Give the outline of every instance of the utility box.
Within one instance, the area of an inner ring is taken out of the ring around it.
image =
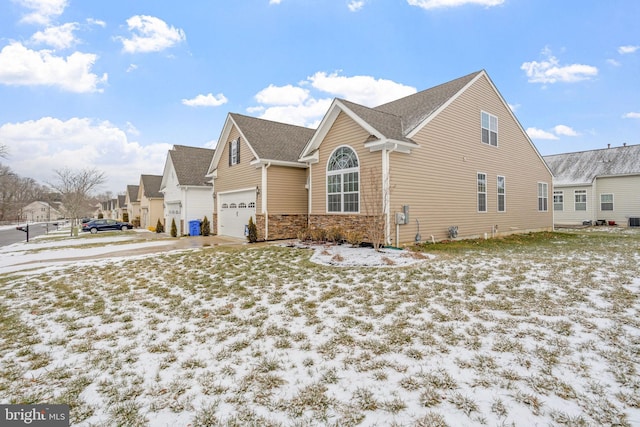
[[[189,221],[189,232],[190,236],[199,236],[200,234],[200,230],[201,220],[193,220]]]
[[[405,224],[405,214],[402,212],[399,212],[395,213],[395,224],[399,225],[401,224]]]

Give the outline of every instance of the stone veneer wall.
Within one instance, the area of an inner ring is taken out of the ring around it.
[[[371,243],[372,240],[370,236],[371,225],[374,221],[373,216],[365,215],[310,215],[309,222],[309,228],[321,228],[326,230],[332,227],[338,227],[345,231],[359,231],[362,235],[363,241]],[[382,236],[384,236],[383,230],[382,232]]]
[[[212,215],[211,223],[210,224],[210,234],[213,235],[217,235],[217,213],[213,212]]]

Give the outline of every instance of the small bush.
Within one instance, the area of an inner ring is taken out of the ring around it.
[[[209,236],[210,234],[210,223],[206,215],[201,223],[201,235],[204,236]]]
[[[345,239],[349,244],[354,246],[358,246],[362,243],[363,239],[363,235],[361,232],[354,230],[348,230],[345,234]]]
[[[141,223],[140,218],[138,215],[132,222],[132,225],[137,228],[140,227]]]
[[[248,234],[247,238],[249,242],[253,243],[257,241],[257,228],[254,222],[252,217],[249,218],[248,229]]]
[[[103,219],[104,217],[104,216],[102,212],[98,214],[98,219]]]
[[[146,228],[148,229],[148,230],[152,232],[155,232],[156,228],[152,226],[150,226]]]
[[[177,227],[175,222],[175,218],[172,218],[171,228],[170,233],[172,237],[177,237]]]
[[[163,224],[159,218],[158,220],[155,228],[155,232],[158,233],[162,233],[164,232],[164,228]]]
[[[123,222],[129,222],[129,216],[128,212],[123,212]]]
[[[328,229],[326,233],[326,239],[328,242],[339,243],[344,240],[344,234],[345,234],[342,228],[338,226],[333,226]]]
[[[311,240],[310,231],[309,227],[304,227],[306,228],[301,229],[297,232],[297,236],[298,240],[302,242],[306,242]]]
[[[327,240],[327,234],[325,229],[321,228],[310,229],[310,237],[312,241],[319,242],[323,242]]]

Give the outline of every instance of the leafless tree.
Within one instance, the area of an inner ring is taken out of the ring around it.
[[[2,144],[0,144],[0,157],[3,158],[7,158],[8,156],[8,149],[6,145]]]
[[[65,209],[67,215],[72,221],[72,231],[77,222],[77,219],[86,214],[90,210],[90,206],[91,193],[98,187],[106,181],[106,177],[104,173],[92,168],[78,170],[74,170],[67,168],[55,170],[56,178],[55,182],[49,185],[60,194],[62,203]]]
[[[389,198],[388,184],[384,183],[379,168],[370,168],[366,187],[363,192],[364,211],[369,220],[367,233],[375,249],[379,250],[384,243],[385,231],[385,224],[386,208]]]
[[[39,184],[31,178],[20,177],[16,174],[7,166],[0,164],[0,221],[20,221],[22,218],[22,210],[26,205],[41,198],[47,191],[46,187]]]

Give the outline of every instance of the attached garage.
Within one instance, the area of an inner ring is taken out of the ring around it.
[[[180,236],[183,232],[181,221],[181,206],[180,202],[167,202],[165,208],[165,232],[170,234],[172,221],[175,221],[177,230]]]
[[[245,227],[248,223],[251,216],[255,223],[256,205],[256,193],[255,189],[249,190],[218,194],[220,207],[218,218],[219,227],[218,234],[227,236],[245,238]]]

